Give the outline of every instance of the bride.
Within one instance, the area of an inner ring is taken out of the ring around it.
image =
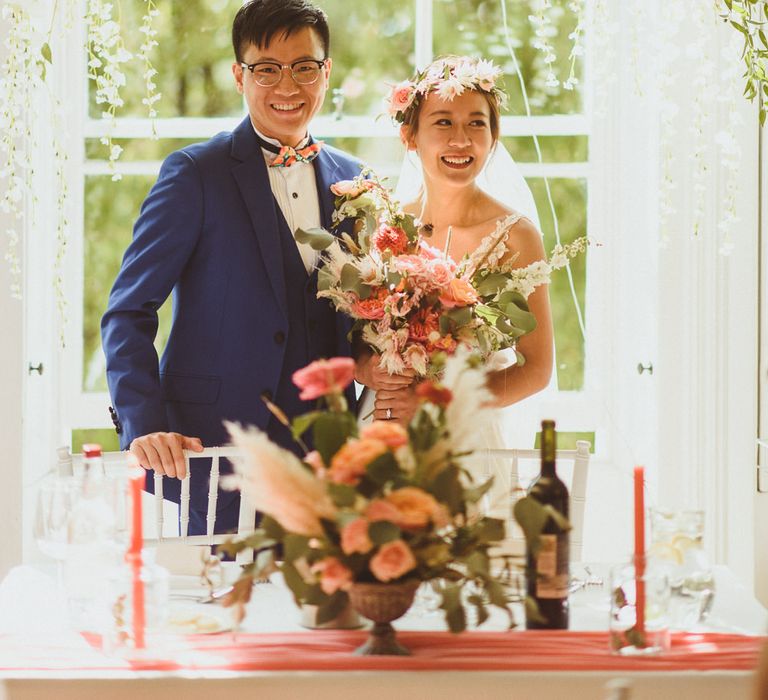
[[[495,83],[500,71],[487,61],[451,56],[438,59],[417,76],[394,87],[390,99],[390,114],[401,124],[400,136],[408,151],[407,159],[417,176],[402,175],[398,193],[406,211],[418,217],[430,244],[459,262],[465,255],[475,260],[510,261],[513,267],[524,267],[545,257],[541,234],[531,219],[536,216],[531,194],[508,153],[499,142],[500,110],[505,96]],[[541,285],[528,298],[529,307],[537,322],[537,328],[520,339],[517,346],[526,363],[499,367],[488,372],[488,386],[498,407],[511,405],[547,387],[553,367],[553,333],[547,285]],[[366,350],[359,354],[356,380],[375,392],[373,418],[409,421],[417,405],[412,374],[390,376],[379,365],[379,356]],[[485,437],[486,447],[502,447],[497,425]],[[411,181],[411,195],[402,196],[404,180]],[[505,489],[504,478],[496,488]],[[497,356],[493,364],[504,363]]]

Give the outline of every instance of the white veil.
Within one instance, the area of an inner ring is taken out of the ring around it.
[[[503,144],[499,140],[476,181],[481,190],[511,209],[524,215],[541,231],[537,210],[532,193],[519,168]],[[404,158],[394,197],[402,204],[415,201],[422,196],[424,180],[420,159],[417,152],[408,150]]]

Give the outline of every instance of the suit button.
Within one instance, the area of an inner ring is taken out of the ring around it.
[[[285,333],[282,331],[277,331],[274,335],[274,340],[276,344],[283,344],[285,340]]]

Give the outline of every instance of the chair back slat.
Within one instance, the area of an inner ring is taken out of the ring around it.
[[[208,447],[199,452],[184,450],[186,469],[186,476],[181,482],[181,491],[179,507],[179,538],[187,544],[194,545],[213,545],[223,543],[231,534],[214,534],[220,475],[220,457],[238,457],[241,453],[237,447],[226,447]],[[199,459],[211,459],[211,465],[206,518],[206,535],[189,536],[190,488],[190,477],[194,462]],[[145,544],[177,537],[163,533],[165,522],[163,492],[163,476],[154,473],[154,518],[156,530],[156,538],[145,538]],[[57,469],[59,474],[64,476],[81,473],[83,461],[82,455],[72,455],[67,447],[57,448]],[[129,452],[105,452],[102,456],[107,474],[114,473],[129,467]],[[238,534],[249,533],[254,530],[255,509],[241,500],[241,506],[238,518]],[[238,554],[238,562],[249,563],[248,553],[242,553],[242,557]]]

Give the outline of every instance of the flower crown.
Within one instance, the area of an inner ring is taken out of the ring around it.
[[[435,92],[445,101],[451,101],[466,90],[475,90],[487,93],[493,96],[501,108],[505,105],[507,96],[495,83],[502,73],[501,69],[488,60],[462,57],[446,57],[435,61],[426,70],[419,72],[410,80],[403,81],[393,86],[387,99],[389,115],[397,122],[403,124],[421,100],[431,92]]]

